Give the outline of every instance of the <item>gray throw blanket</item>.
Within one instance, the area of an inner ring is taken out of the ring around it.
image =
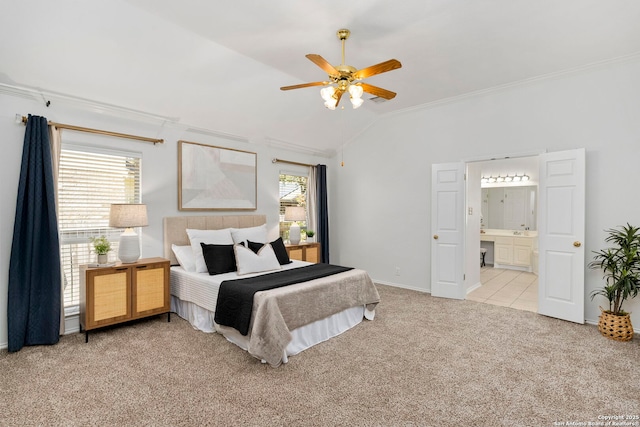
[[[351,270],[351,267],[345,267],[328,264],[313,264],[307,266],[264,274],[259,276],[222,281],[219,289],[214,320],[218,324],[233,327],[246,336],[249,332],[254,296],[256,292],[268,290],[316,279]]]
[[[290,331],[318,320],[323,319],[351,307],[364,306],[369,310],[373,311],[380,300],[378,292],[369,275],[364,270],[355,269],[307,282],[256,293],[254,297],[252,318],[249,333],[248,352],[255,357],[265,361],[274,367],[280,365],[287,346],[292,338]],[[224,333],[230,327],[218,326],[219,332]]]

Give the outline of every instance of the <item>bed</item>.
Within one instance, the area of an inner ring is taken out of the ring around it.
[[[164,256],[171,260],[170,282],[171,286],[171,310],[188,321],[195,328],[204,332],[218,333],[256,358],[274,367],[287,362],[289,357],[351,329],[366,319],[373,320],[379,296],[374,284],[366,272],[357,268],[324,277],[258,292],[254,295],[248,332],[245,336],[238,329],[215,322],[216,307],[221,284],[226,281],[256,277],[266,281],[266,276],[311,265],[302,261],[291,260],[291,264],[283,264],[277,271],[255,272],[233,271],[211,275],[207,272],[197,272],[183,260],[182,266],[175,254],[197,242],[193,234],[199,230],[210,230],[215,233],[232,230],[235,236],[243,236],[243,231],[249,233],[266,227],[266,215],[232,215],[228,216],[188,216],[164,218]]]

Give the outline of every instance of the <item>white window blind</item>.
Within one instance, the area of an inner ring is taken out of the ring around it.
[[[79,298],[79,265],[96,261],[89,238],[104,235],[112,242],[112,250],[109,255],[109,261],[115,261],[117,256],[118,242],[121,230],[109,228],[109,212],[111,203],[141,203],[140,183],[141,171],[141,155],[137,153],[97,150],[87,147],[63,145],[61,152],[58,185],[58,218],[60,237],[62,265],[64,276],[64,301],[66,314],[72,314],[78,310]]]
[[[289,174],[279,174],[279,202],[280,209],[279,213],[280,231],[280,235],[285,241],[288,240],[288,234],[291,222],[284,222],[285,208],[289,206],[301,206],[306,208],[306,198],[308,177],[304,176]],[[306,229],[306,221],[297,221],[303,230]]]

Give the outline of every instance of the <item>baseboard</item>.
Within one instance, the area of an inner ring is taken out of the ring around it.
[[[481,287],[482,285],[482,283],[481,282],[477,282],[477,283],[468,288],[466,292],[467,295],[477,289]]]
[[[79,319],[79,314],[75,314],[75,315],[66,316],[65,319],[65,331],[64,335],[80,332]]]
[[[80,332],[79,323],[79,314],[69,316],[65,317],[65,333],[62,335],[66,335]],[[0,343],[0,350],[8,349],[8,342]]]
[[[402,284],[372,279],[374,283],[390,286],[405,289],[412,290],[424,293],[429,293],[430,295],[430,289],[424,290],[426,289],[414,287]]]

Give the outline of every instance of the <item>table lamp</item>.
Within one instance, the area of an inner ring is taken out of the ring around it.
[[[135,263],[140,257],[140,246],[138,236],[133,228],[138,227],[147,226],[148,224],[146,204],[112,204],[110,210],[109,226],[116,228],[125,228],[125,231],[121,234],[119,244],[118,257],[122,263]]]
[[[302,221],[306,220],[306,215],[305,208],[300,206],[294,206],[292,207],[285,207],[285,221],[293,221],[290,227],[289,232],[289,240],[291,244],[299,244],[301,237],[300,228],[296,221]]]

